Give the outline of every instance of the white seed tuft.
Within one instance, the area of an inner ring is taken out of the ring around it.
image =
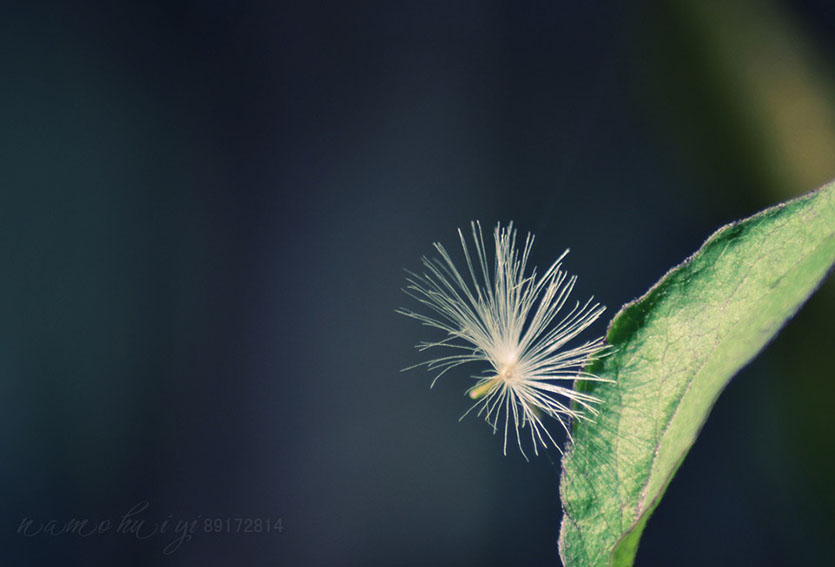
[[[417,364],[438,372],[432,383],[452,368],[471,362],[481,362],[490,365],[467,392],[476,402],[464,415],[474,410],[492,426],[494,433],[503,428],[505,455],[511,421],[519,449],[527,459],[521,439],[530,437],[535,455],[540,447],[553,446],[561,450],[542,420],[542,414],[555,418],[570,436],[567,419],[589,419],[598,413],[593,405],[601,401],[590,394],[575,391],[571,387],[574,380],[605,381],[582,370],[589,361],[604,354],[607,347],[601,337],[567,349],[567,344],[597,319],[605,309],[591,298],[583,304],[578,302],[558,320],[558,315],[566,303],[576,281],[576,276],[568,276],[560,268],[568,249],[538,278],[535,267],[527,276],[525,271],[534,238],[528,233],[521,251],[516,246],[516,231],[511,223],[504,229],[499,223],[494,230],[495,256],[491,269],[480,224],[474,221],[471,225],[475,255],[471,253],[463,233],[458,231],[466,263],[466,279],[456,267],[446,249],[439,243],[433,244],[439,258],[421,258],[425,273],[408,272],[406,292],[430,311],[429,315],[402,308],[398,312],[444,332],[443,340],[419,343],[416,347],[421,351],[436,347],[451,350],[451,354]]]

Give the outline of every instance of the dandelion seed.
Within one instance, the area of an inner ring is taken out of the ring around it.
[[[539,277],[533,269],[529,275],[525,273],[534,238],[528,234],[520,251],[516,245],[516,231],[511,223],[503,229],[499,223],[494,230],[495,256],[491,270],[480,224],[474,221],[471,225],[475,255],[471,253],[463,232],[458,231],[466,263],[466,277],[458,270],[445,248],[439,243],[433,244],[439,258],[422,258],[424,274],[408,273],[408,284],[404,291],[429,310],[428,316],[405,308],[398,312],[447,333],[442,340],[418,343],[417,349],[450,349],[450,354],[418,364],[438,373],[431,386],[447,371],[466,363],[484,363],[488,366],[467,393],[476,402],[462,417],[475,410],[492,426],[494,434],[503,429],[505,455],[510,428],[514,430],[517,444],[524,457],[523,440],[529,437],[535,454],[551,445],[561,450],[543,421],[543,415],[555,418],[570,437],[567,421],[571,419],[589,419],[598,413],[595,406],[601,400],[589,394],[572,390],[573,380],[606,381],[582,370],[587,362],[602,355],[607,348],[601,337],[570,348],[565,346],[597,319],[605,309],[591,298],[583,304],[579,302],[558,319],[577,279],[559,269],[568,249]]]

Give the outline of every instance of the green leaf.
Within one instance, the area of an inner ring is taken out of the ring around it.
[[[614,354],[591,364],[589,371],[614,382],[578,382],[577,387],[601,397],[601,414],[592,422],[576,421],[572,431],[573,442],[562,460],[561,495],[564,512],[559,544],[565,567],[632,566],[640,537],[647,521],[696,438],[713,404],[729,379],[764,347],[823,280],[835,261],[835,181],[821,189],[719,229],[692,257],[666,274],[646,295],[624,306],[610,324],[607,337]]]

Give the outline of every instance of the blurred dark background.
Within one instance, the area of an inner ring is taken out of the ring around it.
[[[1,565],[557,565],[558,470],[550,460],[501,455],[501,441],[477,418],[456,422],[467,406],[468,371],[461,369],[429,391],[430,373],[399,370],[423,359],[411,346],[427,336],[419,325],[393,313],[402,304],[403,267],[414,268],[435,239],[453,246],[456,228],[478,218],[487,226],[510,220],[538,235],[533,260],[541,267],[570,246],[566,267],[578,275],[577,298],[593,294],[611,309],[639,295],[722,224],[809,190],[835,177],[835,10],[828,0],[639,2],[281,3],[271,2],[3,3],[0,12],[0,488],[3,519]],[[761,356],[731,382],[643,536],[637,566],[819,565],[828,562],[835,525],[835,436],[831,361],[835,292],[830,280]],[[26,517],[36,524],[73,518],[114,522],[109,531],[88,537],[18,534]],[[215,518],[282,518],[282,534],[205,534],[203,521]],[[143,539],[115,531],[124,513],[145,501],[146,531],[168,519],[170,531]],[[166,555],[180,521],[198,521],[194,536]]]

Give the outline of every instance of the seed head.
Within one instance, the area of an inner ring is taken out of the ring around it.
[[[431,386],[450,369],[469,363],[483,363],[487,366],[467,393],[476,402],[464,415],[474,410],[491,425],[495,434],[501,427],[504,432],[504,454],[507,450],[508,431],[512,426],[520,450],[527,459],[521,439],[530,437],[534,452],[551,445],[562,451],[543,422],[543,415],[555,418],[571,438],[567,420],[588,419],[598,413],[593,404],[600,403],[597,397],[570,388],[575,379],[598,381],[603,380],[582,370],[590,360],[602,355],[607,348],[601,337],[570,348],[565,346],[598,318],[606,308],[590,300],[577,304],[558,319],[576,280],[576,276],[568,276],[560,267],[568,249],[540,277],[533,268],[529,274],[525,273],[534,237],[528,234],[520,251],[516,246],[516,231],[511,223],[503,229],[499,223],[494,230],[495,254],[491,269],[480,224],[472,222],[473,255],[462,232],[458,230],[466,265],[466,275],[462,275],[441,243],[433,244],[438,257],[421,257],[425,271],[421,274],[408,272],[406,292],[424,307],[428,314],[400,308],[398,312],[444,332],[444,339],[418,343],[418,350],[449,349],[450,354],[419,363],[438,373]]]

